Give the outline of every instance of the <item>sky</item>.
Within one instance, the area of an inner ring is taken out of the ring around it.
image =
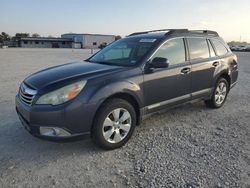
[[[86,33],[111,34],[125,36],[133,32],[158,29],[173,28],[204,29],[216,30],[226,41],[238,40],[250,42],[250,0],[158,0],[0,0],[0,32],[4,31],[11,35],[15,35],[15,33],[20,32],[37,33],[43,36],[51,35],[59,38],[61,34],[70,32],[77,33]]]

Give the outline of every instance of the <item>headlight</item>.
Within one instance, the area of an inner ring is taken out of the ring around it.
[[[43,95],[37,100],[36,104],[47,104],[56,105],[61,104],[70,100],[71,100],[77,96],[84,87],[86,85],[86,81],[81,81],[73,84],[71,84],[56,90]]]

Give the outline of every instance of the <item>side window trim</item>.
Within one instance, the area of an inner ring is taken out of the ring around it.
[[[188,54],[187,48],[187,44],[185,40],[185,37],[174,37],[172,38],[166,39],[165,41],[161,43],[157,49],[152,53],[146,62],[152,61],[153,56],[154,56],[159,49],[168,42],[175,39],[181,39],[183,40],[183,44],[185,53],[185,61],[181,63],[170,65],[168,66],[171,67],[176,67],[176,66],[184,64],[189,63],[188,57],[187,53]]]
[[[190,56],[188,47],[188,43],[186,37],[184,37],[183,40],[185,51],[185,62],[189,62],[190,60]]]
[[[214,51],[215,55],[214,57],[217,57],[218,56],[214,47],[213,44],[212,44],[210,39],[207,39],[207,42],[209,49],[210,58],[213,58],[212,54],[211,56],[212,52],[210,51]],[[211,48],[212,48],[212,49],[211,50]]]
[[[217,57],[219,57],[218,53],[211,39],[209,39],[211,46],[212,46]]]
[[[185,46],[186,54],[186,61],[190,62],[191,58],[190,57],[190,52],[188,43],[187,38],[188,37],[184,37]]]

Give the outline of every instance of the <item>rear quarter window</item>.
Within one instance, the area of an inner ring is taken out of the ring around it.
[[[228,50],[221,41],[213,39],[211,40],[215,48],[217,55],[220,56],[224,55],[228,53]]]

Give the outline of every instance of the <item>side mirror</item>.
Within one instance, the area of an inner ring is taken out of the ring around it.
[[[167,68],[169,66],[168,59],[167,58],[157,57],[155,58],[154,58],[150,64],[152,68]]]

